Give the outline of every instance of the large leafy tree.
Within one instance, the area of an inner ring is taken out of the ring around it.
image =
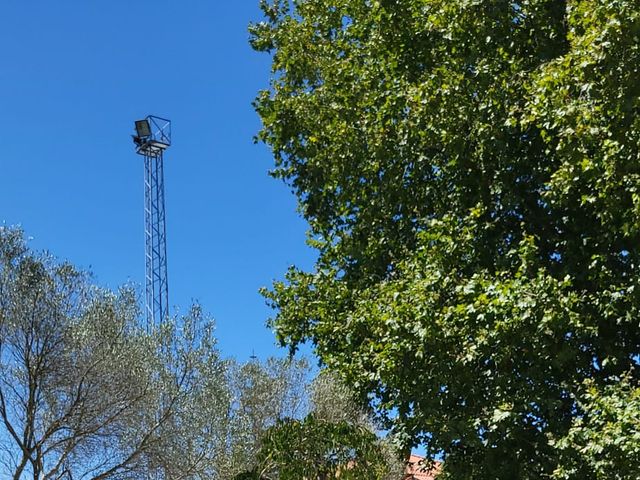
[[[580,478],[590,478],[601,480],[614,478],[625,479],[640,478],[640,386],[631,387],[631,379],[625,376],[618,382],[598,389],[590,379],[585,382],[585,392],[580,401],[580,407],[584,415],[575,418],[569,433],[556,443],[563,457],[560,466],[554,473],[553,478],[561,480]]]
[[[584,413],[580,398],[584,377],[600,389],[626,375],[633,386],[638,384],[639,325],[640,199],[640,82],[640,11],[636,0],[297,0],[262,1],[265,20],[251,26],[253,48],[272,53],[274,77],[254,103],[264,125],[258,137],[272,148],[276,164],[273,175],[286,181],[299,199],[299,209],[310,224],[309,242],[319,251],[314,271],[292,270],[266,294],[278,311],[272,323],[280,341],[293,349],[310,340],[323,363],[342,374],[383,416],[391,417],[407,444],[424,443],[430,452],[444,455],[444,473],[459,478],[539,478],[556,470],[563,458],[557,444]]]

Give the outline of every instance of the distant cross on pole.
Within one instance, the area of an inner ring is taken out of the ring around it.
[[[149,328],[163,322],[168,314],[168,293],[166,241],[165,206],[163,161],[163,153],[171,144],[171,121],[149,115],[146,119],[135,121],[136,134],[133,138],[136,148],[136,153],[144,157],[145,176],[144,181],[145,245],[146,286],[145,307],[147,324]]]

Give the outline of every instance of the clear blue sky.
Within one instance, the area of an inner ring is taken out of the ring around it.
[[[270,57],[253,52],[248,45],[247,23],[260,19],[257,0],[188,0],[32,1],[4,0],[0,12],[0,223],[21,225],[33,240],[31,244],[93,271],[98,283],[112,288],[129,281],[141,286],[144,278],[143,193],[143,162],[135,153],[130,137],[134,120],[152,113],[172,119],[174,144],[165,156],[170,302],[184,309],[196,298],[216,319],[222,353],[246,360],[254,350],[259,357],[280,353],[264,321],[272,313],[256,290],[281,277],[291,263],[309,269],[315,254],[304,244],[306,225],[296,212],[295,198],[286,186],[266,175],[273,162],[266,146],[252,144],[260,122],[250,105],[258,90],[268,86]]]

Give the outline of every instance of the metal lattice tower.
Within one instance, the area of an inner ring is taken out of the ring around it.
[[[135,122],[136,133],[133,137],[136,148],[136,152],[144,157],[145,176],[144,181],[145,241],[146,289],[146,298],[145,307],[148,326],[158,325],[163,322],[168,314],[168,294],[166,240],[165,205],[163,161],[163,153],[171,144],[171,124],[169,120],[149,115],[146,119]]]

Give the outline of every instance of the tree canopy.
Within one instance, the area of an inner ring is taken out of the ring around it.
[[[196,303],[184,315],[167,319],[159,325],[147,325],[141,320],[136,291],[128,286],[114,293],[93,285],[90,275],[45,253],[32,252],[19,229],[0,227],[0,468],[13,479],[56,480],[130,480],[160,477],[170,480],[230,480],[243,472],[251,475],[265,468],[271,479],[301,478],[302,473],[335,471],[349,461],[357,461],[358,469],[350,468],[351,475],[360,470],[385,472],[395,465],[391,447],[379,439],[368,415],[355,404],[351,391],[333,375],[323,374],[312,380],[308,361],[283,358],[239,364],[232,359],[222,359],[216,345],[213,322]],[[310,462],[300,472],[298,458],[308,452]]]
[[[272,81],[254,102],[264,126],[257,137],[272,149],[276,164],[272,174],[290,184],[309,227],[309,243],[319,251],[315,268],[309,272],[293,268],[265,294],[277,311],[272,324],[281,343],[292,348],[310,340],[322,362],[342,375],[410,445],[422,444],[445,459],[443,474],[458,478],[538,478],[561,470],[563,457],[558,446],[584,414],[585,377],[600,391],[625,379],[638,386],[640,221],[640,82],[640,10],[636,0],[339,0],[261,1],[266,20],[251,25],[252,47],[272,54]]]
[[[335,478],[347,479],[398,480],[403,476],[403,465],[396,450],[388,438],[379,438],[376,427],[369,415],[356,404],[352,391],[334,375],[326,371],[321,373],[305,386],[306,412],[304,416],[279,416],[260,432],[252,446],[251,461],[245,463],[246,469],[237,475],[233,480],[327,480]],[[268,411],[270,403],[270,395],[261,395],[259,401]],[[252,370],[257,373],[259,365],[254,364]],[[299,402],[289,403],[293,406]],[[273,379],[283,377],[279,375]]]
[[[0,227],[0,462],[3,472],[15,479],[50,480],[79,478],[106,480],[147,478],[161,473],[165,478],[182,479],[217,478],[224,465],[227,438],[229,394],[224,365],[215,346],[212,324],[196,305],[184,317],[165,322],[160,328],[144,329],[138,319],[139,310],[135,292],[128,287],[115,294],[92,285],[89,276],[72,265],[29,249],[20,230]]]
[[[235,480],[265,480],[270,479],[291,480],[327,480],[337,478],[348,480],[368,479],[373,480],[383,480],[389,472],[382,449],[375,434],[362,427],[344,422],[333,423],[316,419],[312,414],[301,420],[287,420],[279,423],[265,432],[261,448],[257,453],[258,466],[254,472],[240,476]]]
[[[562,458],[561,466],[554,472],[553,478],[563,480],[577,478],[590,478],[605,479],[614,478],[627,479],[640,478],[640,387],[625,375],[618,382],[598,388],[590,379],[585,382],[585,394],[581,397],[580,406],[583,415],[576,417],[568,434],[557,442]]]

